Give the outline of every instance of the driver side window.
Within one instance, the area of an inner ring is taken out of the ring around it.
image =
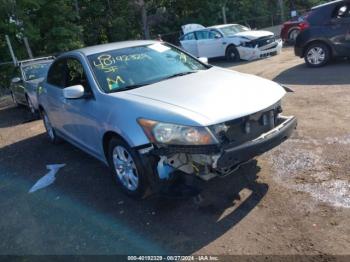
[[[196,32],[197,40],[204,40],[209,39],[209,31],[198,31]]]
[[[82,85],[84,88],[86,92],[90,93],[91,89],[83,67],[79,60],[78,60],[74,58],[69,58],[65,61],[67,61],[67,67],[66,76],[65,87],[67,87],[77,85]]]
[[[219,32],[215,30],[211,30],[209,33],[209,39],[218,39],[222,37],[222,36]]]
[[[334,10],[333,14],[333,18],[338,19],[350,18],[350,4],[347,4],[339,6]]]
[[[59,88],[64,88],[65,81],[64,80],[65,67],[66,63],[65,64],[65,59],[62,59],[55,61],[50,68],[47,77],[47,82],[52,85]]]

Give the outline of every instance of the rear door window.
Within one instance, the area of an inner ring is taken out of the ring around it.
[[[185,41],[191,40],[195,40],[196,39],[194,33],[188,33],[190,34],[186,34],[183,38],[183,40],[187,40]]]

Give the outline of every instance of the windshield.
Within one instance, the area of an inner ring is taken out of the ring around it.
[[[92,67],[100,87],[107,93],[120,91],[158,82],[169,78],[197,72],[199,70],[206,70],[208,67],[177,49],[166,44],[156,43],[156,44],[119,49],[91,55],[88,58]]]
[[[36,79],[46,77],[47,72],[51,62],[47,62],[49,63],[43,63],[33,64],[26,66],[22,67],[22,68],[24,75],[25,80],[27,81]]]
[[[228,37],[233,36],[238,33],[243,32],[251,30],[250,29],[244,26],[240,25],[232,25],[228,26],[220,28],[224,35]]]

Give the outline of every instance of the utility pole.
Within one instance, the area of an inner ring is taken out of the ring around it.
[[[223,6],[222,4],[222,8],[223,22],[225,24],[227,24],[226,9],[226,2],[224,2]]]
[[[79,5],[78,0],[74,0],[74,5],[76,13],[76,17],[80,20],[80,9]]]
[[[28,55],[30,59],[33,59],[34,58],[32,52],[32,51],[29,45],[28,39],[27,37],[23,37],[23,39]]]
[[[135,0],[134,4],[135,3],[138,6],[141,13],[142,25],[143,32],[145,40],[146,39],[150,39],[150,32],[149,28],[148,21],[147,9],[146,4],[144,0]]]
[[[13,62],[13,63],[16,67],[17,63],[17,58],[16,58],[11,44],[10,39],[8,35],[5,35],[5,38],[10,52]]]
[[[282,24],[285,20],[284,11],[284,1],[282,0],[278,0],[279,8],[280,6],[281,18],[281,19]]]

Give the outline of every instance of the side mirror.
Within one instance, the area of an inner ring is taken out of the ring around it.
[[[20,77],[15,77],[10,81],[13,83],[18,83],[22,81]]]
[[[206,57],[200,57],[199,60],[200,61],[205,64],[208,64],[208,58]]]
[[[219,39],[223,37],[219,35],[215,35],[214,39],[215,37],[215,39]]]
[[[76,99],[83,98],[85,95],[85,91],[83,86],[81,85],[75,85],[73,86],[67,87],[63,89],[63,94],[66,99]]]

